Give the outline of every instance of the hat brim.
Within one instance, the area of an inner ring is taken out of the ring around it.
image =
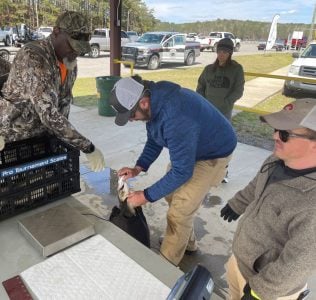
[[[74,49],[72,50],[76,51],[79,55],[88,53],[92,50],[91,49],[90,45],[88,41],[76,40],[69,37],[68,39],[70,46]]]
[[[279,112],[278,112],[266,115],[260,116],[260,120],[268,124],[272,127],[276,129],[285,130],[291,130],[303,127],[299,124],[299,120],[296,120],[291,117],[286,111],[281,111]]]
[[[115,120],[115,124],[119,126],[124,126],[129,121],[132,111],[126,111],[128,112],[121,113],[117,113]]]

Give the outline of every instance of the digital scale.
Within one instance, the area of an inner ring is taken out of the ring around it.
[[[95,234],[94,225],[88,221],[86,217],[82,216],[78,211],[66,204],[62,204],[57,206],[35,214],[18,221],[19,228],[21,232],[32,245],[45,257],[49,256],[74,244],[90,236]]]
[[[167,298],[167,300],[208,300],[211,298],[212,292],[214,288],[214,283],[212,279],[211,274],[205,267],[201,265],[196,265],[193,270],[185,274],[178,279]]]

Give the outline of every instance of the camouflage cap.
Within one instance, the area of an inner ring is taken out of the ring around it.
[[[82,54],[87,53],[91,51],[90,45],[88,41],[89,41],[91,37],[91,33],[89,29],[88,23],[88,19],[82,13],[73,11],[66,11],[58,17],[56,21],[55,26],[61,29],[69,34],[69,42],[71,46],[77,53]]]

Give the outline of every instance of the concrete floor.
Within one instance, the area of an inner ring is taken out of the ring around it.
[[[185,256],[179,267],[184,271],[189,271],[195,264],[200,263],[207,267],[213,275],[216,285],[217,294],[224,296],[226,286],[224,265],[230,255],[233,235],[236,227],[236,223],[227,223],[219,217],[220,210],[228,199],[248,183],[256,173],[264,159],[269,155],[269,151],[239,143],[230,164],[229,173],[229,183],[222,185],[211,191],[210,196],[205,199],[195,221],[195,228],[199,246],[198,254],[193,256]],[[96,109],[83,109],[73,106],[70,117],[71,121],[81,133],[90,138],[104,154],[107,167],[116,170],[124,166],[133,166],[143,148],[146,138],[145,125],[141,122],[132,122],[123,127],[119,127],[114,124],[114,117],[103,117],[99,116]],[[116,196],[109,194],[109,174],[107,170],[100,173],[89,172],[89,168],[83,167],[81,171],[82,175],[82,192],[74,196],[78,199],[96,208],[97,212],[108,218],[112,208],[117,202]],[[149,204],[144,207],[144,211],[151,230],[151,243],[153,251],[158,252],[159,247],[158,238],[163,234],[166,224],[165,218],[167,207],[166,200],[162,199],[154,204]],[[165,149],[157,161],[153,164],[149,171],[130,182],[134,189],[142,189],[150,185],[164,175],[169,158],[168,153]],[[84,165],[86,161],[83,154],[81,158]]]

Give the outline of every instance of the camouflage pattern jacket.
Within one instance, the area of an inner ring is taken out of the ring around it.
[[[67,76],[62,85],[58,62],[50,37],[40,41],[31,42],[34,46],[29,48],[27,43],[17,54],[13,62],[9,76],[2,89],[3,97],[0,97],[0,135],[4,136],[6,142],[24,139],[40,135],[47,132],[54,135],[77,148],[84,151],[90,147],[91,141],[86,138],[75,129],[68,120],[70,105],[73,99],[72,92],[73,85],[77,76],[77,67],[72,71],[68,71]]]

